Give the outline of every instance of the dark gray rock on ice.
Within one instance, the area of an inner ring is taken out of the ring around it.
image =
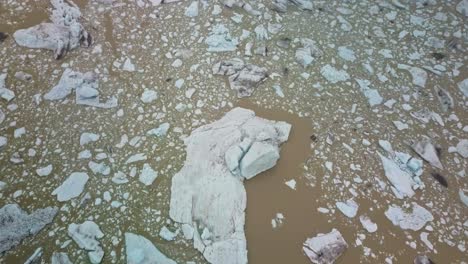
[[[8,36],[6,33],[0,32],[0,43],[2,43]]]
[[[8,204],[0,209],[0,254],[5,252],[20,244],[21,241],[27,237],[35,235],[47,225],[51,223],[57,213],[58,208],[54,207],[48,207],[43,209],[39,209],[29,214],[24,211],[16,204]]]

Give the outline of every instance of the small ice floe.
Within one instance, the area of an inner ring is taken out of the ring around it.
[[[158,175],[157,171],[153,170],[149,164],[145,163],[143,166],[143,167],[139,176],[139,181],[145,185],[147,186],[151,185],[158,176]]]
[[[2,98],[8,102],[12,100],[15,96],[15,93],[11,90],[7,89],[6,84],[6,82],[7,74],[5,73],[1,74],[0,75],[0,98]]]
[[[404,123],[400,121],[393,121],[393,123],[397,129],[401,131],[402,130],[408,129],[409,128],[408,124]]]
[[[67,254],[68,253],[58,252],[54,252],[52,255],[51,260],[51,264],[73,264],[69,258]]]
[[[413,263],[416,264],[434,264],[434,263],[430,258],[425,255],[420,255],[415,258]]]
[[[21,71],[17,72],[16,72],[14,76],[15,76],[16,79],[23,81],[28,81],[32,80],[32,75]]]
[[[419,189],[424,187],[424,185],[420,178],[423,172],[422,168],[423,164],[422,160],[417,159],[405,153],[394,151],[389,141],[380,140],[379,144],[385,151],[387,155],[385,156],[378,152],[378,154],[381,159],[384,169],[385,175],[392,185],[392,190],[397,197],[401,199],[405,197],[411,197],[415,194],[414,190]]]
[[[0,124],[2,124],[6,117],[6,116],[2,110],[0,108]]]
[[[419,121],[425,124],[430,123],[428,122],[432,120],[434,121],[441,126],[444,126],[444,123],[441,116],[439,114],[432,111],[427,108],[424,108],[420,110],[415,112],[411,112],[410,115],[414,118],[415,118]]]
[[[428,75],[426,71],[420,68],[403,64],[399,64],[397,65],[398,69],[409,71],[408,72],[410,73],[412,77],[412,83],[417,86],[424,88],[428,77]]]
[[[384,99],[380,96],[379,92],[375,89],[370,88],[370,84],[371,84],[369,80],[356,79],[361,91],[368,100],[369,105],[372,106],[378,105],[382,103]]]
[[[178,234],[179,230],[178,230],[175,232],[173,232],[170,230],[165,226],[163,226],[160,231],[159,234],[160,237],[167,241],[173,241],[176,237]]]
[[[104,256],[104,252],[98,240],[104,237],[104,235],[97,224],[92,221],[86,221],[81,224],[77,224],[73,223],[68,226],[68,234],[77,244],[80,248],[85,250],[88,252],[88,256],[91,263],[101,263]]]
[[[456,11],[463,15],[463,16],[468,17],[468,0],[462,0],[457,4],[456,9]]]
[[[92,39],[89,33],[84,28],[79,21],[81,13],[77,5],[70,1],[56,0],[50,0],[53,8],[50,19],[53,23],[45,22],[29,28],[17,30],[13,35],[15,40],[18,45],[30,48],[35,48],[46,49],[54,51],[55,59],[60,59],[69,51],[78,47],[81,45],[87,47],[91,45]]]
[[[92,72],[83,73],[77,72],[67,68],[63,73],[57,85],[44,95],[44,99],[51,101],[59,100],[63,99],[75,91],[76,95],[76,104],[92,106],[100,108],[111,108],[117,106],[117,97],[111,97],[105,102],[100,102],[98,89],[99,83],[96,75]]]
[[[52,195],[57,195],[57,200],[61,202],[66,201],[79,196],[83,191],[86,184],[89,178],[87,174],[83,172],[73,172],[63,183],[52,192]]]
[[[316,58],[322,56],[322,52],[317,46],[315,41],[307,38],[302,38],[301,41],[302,47],[297,49],[295,54],[295,58],[298,63],[305,68],[312,63],[315,59]]]
[[[350,218],[352,218],[356,216],[359,206],[355,201],[351,200],[347,200],[346,202],[336,202],[336,207],[346,216]]]
[[[465,205],[466,206],[468,207],[468,196],[466,195],[465,194],[463,190],[459,190],[459,195],[460,199]]]
[[[38,247],[34,252],[24,263],[25,264],[37,264],[41,263],[42,255],[43,255],[43,251],[41,247]]]
[[[193,17],[191,18],[198,16],[199,9],[199,5],[198,0],[194,0],[186,9],[185,12],[185,16],[189,17]]]
[[[435,167],[440,169],[444,169],[440,161],[438,156],[438,152],[434,146],[431,142],[431,138],[424,136],[421,140],[413,142],[411,146],[416,153],[430,164]]]
[[[385,216],[395,225],[405,230],[409,229],[415,231],[417,231],[424,227],[425,224],[430,221],[433,221],[433,216],[428,210],[414,202],[411,203],[411,208],[404,208],[394,205],[389,206],[388,210],[385,212]]]
[[[290,188],[294,190],[296,190],[296,181],[293,179],[290,180],[285,182],[286,185]]]
[[[157,99],[158,97],[158,93],[156,91],[152,90],[150,90],[146,89],[142,94],[140,99],[141,99],[142,102],[147,104],[151,103]]]
[[[262,82],[268,77],[268,69],[251,64],[245,64],[244,61],[238,58],[227,60],[216,63],[212,68],[213,74],[217,75],[221,75],[228,76],[228,78],[231,89],[237,91],[238,98],[246,97],[251,96],[257,86]]]
[[[456,147],[457,152],[464,158],[468,158],[468,139],[463,139],[459,141]]]
[[[159,250],[153,243],[144,237],[136,234],[130,233],[125,233],[125,248],[127,263],[132,264],[145,264],[149,263],[172,264],[176,264],[176,262],[170,259],[161,252]]]
[[[286,97],[285,96],[282,89],[280,85],[276,84],[272,86],[274,87],[273,88],[276,94],[277,95],[282,98]]]
[[[303,250],[306,255],[312,263],[320,264],[329,263],[333,263],[345,252],[348,247],[348,245],[339,231],[334,228],[332,231],[326,234],[319,234],[312,238],[308,238],[303,244]]]
[[[356,58],[354,51],[347,47],[343,46],[339,47],[338,48],[338,54],[342,59],[348,61],[353,62],[357,59]]]
[[[153,129],[152,129],[147,132],[147,135],[149,135],[157,137],[162,137],[166,136],[170,127],[170,124],[168,123],[164,123],[158,126],[160,127]]]
[[[272,0],[273,10],[283,13],[287,12],[288,6],[292,4],[303,10],[313,10],[313,4],[311,0],[292,0],[294,1],[288,0],[274,0],[273,2]]]
[[[434,89],[439,102],[442,110],[445,112],[446,112],[454,107],[454,101],[453,99],[447,90],[444,89],[437,86],[435,86]]]
[[[51,173],[53,169],[53,165],[51,164],[47,165],[47,166],[36,169],[36,174],[39,176],[44,177],[50,175],[50,173]]]
[[[283,222],[285,218],[283,214],[281,213],[277,213],[275,217],[271,220],[272,228],[274,229],[283,225]]]
[[[34,236],[42,230],[46,226],[52,222],[59,209],[55,207],[49,207],[42,209],[38,209],[30,214],[28,214],[24,211],[16,204],[7,204],[0,209],[0,255],[8,251],[21,243],[22,240],[30,236]]]
[[[222,24],[218,24],[213,27],[209,36],[205,40],[205,42],[208,46],[208,52],[222,52],[235,51],[239,42],[237,38],[233,38],[230,34],[228,29]]]
[[[80,139],[80,145],[83,146],[89,143],[98,141],[100,138],[101,137],[97,134],[86,132],[85,132],[81,134]]]
[[[126,174],[120,171],[117,171],[112,178],[112,182],[116,184],[124,184],[129,182],[128,178],[127,178]]]
[[[323,77],[329,82],[333,84],[340,82],[346,81],[350,78],[349,74],[344,70],[339,70],[332,66],[328,64],[322,67],[320,72]]]
[[[125,163],[126,164],[135,163],[133,162],[143,161],[147,159],[147,156],[143,153],[139,153],[137,154],[131,155],[127,160]]]
[[[8,139],[6,137],[0,136],[0,150],[2,150],[8,143]]]
[[[93,161],[89,161],[88,165],[89,169],[93,172],[94,175],[100,174],[106,176],[110,174],[111,170],[111,168],[103,162],[98,163]]]
[[[372,221],[368,216],[365,216],[363,215],[359,217],[359,219],[363,227],[370,233],[376,232],[378,228],[377,224],[373,222]]]
[[[225,6],[230,8],[237,7],[244,9],[248,14],[255,16],[258,16],[262,14],[260,11],[254,9],[250,4],[245,1],[241,0],[224,0],[222,1],[224,5]]]
[[[459,89],[465,97],[468,97],[468,78],[466,79],[465,79],[457,84],[457,85]],[[0,90],[1,88],[1,76],[0,78]],[[468,1],[468,0],[464,0],[467,1]]]

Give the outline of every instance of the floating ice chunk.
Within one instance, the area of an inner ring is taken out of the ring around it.
[[[218,75],[223,75],[228,76],[229,82],[231,89],[236,90],[238,98],[247,97],[251,95],[260,83],[264,81],[268,76],[268,69],[260,67],[250,64],[245,64],[243,60],[236,58],[233,59],[227,60],[216,63],[212,68],[213,74]]]
[[[428,210],[414,202],[411,202],[412,206],[411,211],[407,210],[395,205],[390,206],[386,212],[385,210],[385,215],[394,225],[399,226],[404,230],[409,229],[415,231],[419,230],[428,222],[434,219],[432,215]]]
[[[43,251],[41,247],[38,247],[34,252],[24,263],[25,264],[37,264],[41,263],[42,255],[43,255]]]
[[[277,85],[273,85],[273,87],[275,91],[275,92],[279,97],[284,98],[285,96],[282,89],[280,85],[276,84]]]
[[[346,216],[350,218],[352,218],[356,216],[358,209],[359,206],[358,205],[355,201],[351,200],[347,200],[346,202],[336,202],[336,205],[339,210]]]
[[[435,92],[440,104],[443,111],[446,112],[454,107],[454,101],[448,91],[442,88],[435,86],[434,88]]]
[[[160,237],[167,241],[173,241],[176,237],[178,232],[173,232],[169,230],[166,226],[163,226],[160,231],[159,234]]]
[[[426,71],[420,68],[403,64],[398,64],[398,69],[405,70],[409,71],[412,77],[412,80],[413,84],[424,88],[428,77],[428,75]]]
[[[3,111],[0,109],[0,124],[2,124],[6,117]]]
[[[48,23],[44,22],[30,28],[17,30],[13,35],[15,40],[18,45],[30,48],[48,49],[54,51],[55,59],[60,59],[69,51],[78,47],[81,45],[87,47],[91,45],[92,39],[88,32],[83,27],[79,22],[81,15],[80,11],[77,5],[70,1],[56,0],[50,0],[54,8],[50,17],[52,23]]]
[[[258,174],[271,168],[275,166],[277,161],[280,156],[278,147],[268,144],[261,142],[254,142],[249,149],[240,162],[240,170],[243,177],[250,179]]]
[[[377,224],[373,222],[372,221],[369,217],[365,216],[360,216],[360,218],[359,219],[364,228],[370,233],[376,232],[378,228]]]
[[[344,70],[338,70],[332,66],[328,64],[324,66],[323,66],[320,71],[323,77],[328,81],[334,84],[336,83],[345,81],[349,79],[350,78],[348,73]]]
[[[153,129],[149,130],[147,133],[147,135],[150,135],[158,137],[162,137],[166,136],[170,127],[170,124],[168,123],[164,123],[162,124],[158,126],[160,127]]]
[[[459,190],[459,196],[461,200],[465,205],[466,206],[468,207],[468,196],[466,195],[465,194],[463,190]]]
[[[19,138],[24,135],[26,134],[26,130],[23,126],[22,128],[18,128],[14,130],[14,138]]]
[[[188,137],[184,139],[187,151],[186,160],[183,167],[172,179],[170,209],[169,213],[171,218],[178,223],[190,225],[194,231],[194,247],[201,251],[208,262],[221,264],[247,263],[246,239],[244,231],[246,199],[246,194],[243,184],[243,178],[233,175],[226,164],[225,155],[229,148],[240,145],[244,139],[248,138],[254,142],[267,143],[277,147],[288,139],[291,126],[287,123],[270,121],[255,116],[255,112],[236,107],[219,120],[196,129]],[[199,226],[209,227],[210,240],[203,240],[197,231]]]
[[[460,140],[456,147],[458,153],[464,158],[468,158],[468,141],[467,139],[464,139]]]
[[[391,182],[398,192],[402,197],[409,196],[407,197],[412,197],[415,193],[411,187],[417,183],[413,179],[411,174],[407,172],[400,168],[398,164],[392,160],[387,158],[379,153],[378,153],[381,159],[387,179]]]
[[[138,153],[133,155],[128,158],[125,164],[128,164],[140,161],[146,160],[147,158],[147,156],[143,153]]]
[[[132,63],[130,58],[126,58],[126,59],[123,65],[122,70],[130,72],[132,72],[136,71],[136,68],[134,64]]]
[[[356,58],[354,51],[347,47],[343,46],[339,47],[338,48],[338,55],[343,59],[347,61],[355,62]]]
[[[118,171],[117,174],[116,172],[112,178],[112,182],[113,182],[117,184],[123,184],[128,183],[129,180],[128,179],[124,172]]]
[[[141,97],[141,101],[144,103],[151,103],[158,98],[158,93],[156,91],[152,90],[150,90],[147,89],[142,93]]]
[[[356,79],[359,85],[361,90],[368,100],[370,106],[373,106],[381,104],[383,102],[383,98],[380,96],[379,92],[375,89],[370,88],[370,81],[368,80]]]
[[[51,264],[73,264],[70,260],[67,254],[67,253],[58,252],[54,252],[52,255],[51,260]]]
[[[457,84],[459,89],[465,97],[468,97],[468,78],[466,79],[465,79]],[[1,76],[0,78],[0,89],[1,87]],[[464,0],[467,2],[468,2],[468,0]]]
[[[434,248],[432,244],[428,239],[428,237],[429,233],[425,232],[421,232],[420,237],[422,242],[431,250],[435,249]]]
[[[2,98],[8,102],[12,100],[15,96],[14,92],[6,88],[6,82],[7,74],[5,73],[1,74],[0,75],[0,98]]]
[[[408,129],[410,127],[407,124],[400,121],[393,121],[393,123],[397,129],[401,131],[402,130]]]
[[[87,182],[89,178],[87,174],[83,172],[73,172],[63,183],[52,192],[52,195],[57,195],[57,200],[61,202],[69,200],[78,196],[82,193]]]
[[[348,247],[348,245],[339,231],[334,228],[332,231],[326,234],[322,234],[320,233],[316,236],[312,238],[308,238],[303,244],[303,250],[306,255],[312,263],[320,264],[327,263],[334,263],[343,253]]]
[[[416,153],[433,166],[440,169],[444,169],[439,159],[436,148],[432,145],[431,140],[430,138],[424,136],[420,141],[414,142],[411,146]]]
[[[55,100],[60,100],[71,94],[74,89],[76,92],[76,104],[92,106],[102,108],[111,108],[117,106],[117,98],[113,97],[109,98],[106,102],[99,102],[98,87],[99,83],[96,75],[92,72],[82,73],[73,71],[67,67],[63,73],[57,85],[44,95],[44,99],[52,101]]]
[[[259,25],[254,29],[255,35],[256,33],[256,38],[258,41],[267,40],[269,39],[267,30],[266,29],[263,25]]]
[[[237,38],[232,38],[228,29],[224,25],[220,24],[215,26],[214,25],[210,34],[206,39],[205,42],[208,46],[208,51],[213,52],[220,52],[235,51],[239,43]]]
[[[42,177],[50,175],[51,171],[52,173],[53,165],[50,164],[45,167],[43,167],[36,169],[36,171],[37,175]]]
[[[104,235],[97,224],[92,221],[86,221],[81,224],[77,224],[73,223],[69,225],[68,230],[68,234],[77,244],[81,249],[88,251],[88,256],[91,263],[100,263],[104,255],[104,252],[98,240],[104,237]]]
[[[277,213],[275,218],[271,220],[272,228],[274,229],[282,225],[285,218],[283,214],[281,213]]]
[[[167,257],[156,248],[153,243],[144,237],[136,234],[130,233],[125,233],[125,242],[126,252],[127,264],[145,264],[149,263],[166,264],[176,264],[176,262],[172,260]]]
[[[83,146],[89,143],[98,141],[100,138],[101,137],[97,134],[86,132],[85,132],[81,134],[80,139],[80,145]]]
[[[48,207],[43,209],[39,209],[29,214],[24,211],[16,204],[5,204],[0,210],[0,254],[4,253],[20,244],[23,239],[30,236],[34,236],[46,226],[52,222],[59,209],[55,207]]]
[[[185,11],[185,16],[190,17],[194,17],[198,16],[199,9],[198,5],[199,6],[198,0],[195,0],[189,5]]]
[[[286,181],[285,184],[290,188],[294,190],[296,190],[296,182],[293,178],[292,180]]]
[[[93,162],[95,161],[90,161],[88,164],[88,166],[93,173],[93,174],[97,175],[98,174],[106,175],[105,176],[110,174],[111,168],[103,162],[99,163]]]
[[[158,176],[158,173],[151,168],[149,164],[145,163],[139,177],[139,181],[145,185],[147,186],[151,185]]]
[[[468,0],[462,0],[457,4],[456,8],[457,12],[458,12],[463,15],[463,16],[468,17]]]

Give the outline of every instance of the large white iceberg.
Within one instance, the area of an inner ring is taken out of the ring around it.
[[[279,145],[288,139],[291,127],[288,123],[271,121],[257,117],[253,111],[236,107],[219,120],[194,130],[185,140],[187,155],[183,168],[173,177],[171,190],[170,217],[175,221],[185,225],[185,229],[193,229],[194,247],[201,251],[208,262],[228,264],[247,263],[246,239],[244,231],[246,200],[246,194],[243,184],[244,178],[250,178],[263,171],[273,167],[279,157],[278,152]],[[230,149],[240,147],[238,155],[230,154],[226,155]]]

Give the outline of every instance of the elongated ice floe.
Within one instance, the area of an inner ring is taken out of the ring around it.
[[[274,166],[279,156],[279,145],[287,140],[291,127],[288,123],[271,121],[257,117],[253,111],[236,107],[219,120],[194,130],[185,140],[187,155],[183,168],[172,178],[170,209],[170,217],[175,221],[185,225],[185,230],[193,229],[194,247],[200,251],[208,262],[226,264],[233,263],[247,263],[246,239],[244,231],[246,200],[246,194],[243,184],[244,178],[250,178],[261,172]],[[235,153],[226,155],[231,148],[239,148]]]
[[[52,195],[57,195],[57,200],[61,202],[69,200],[78,196],[82,193],[87,182],[89,178],[87,174],[83,172],[74,172],[58,187],[52,192]]]

